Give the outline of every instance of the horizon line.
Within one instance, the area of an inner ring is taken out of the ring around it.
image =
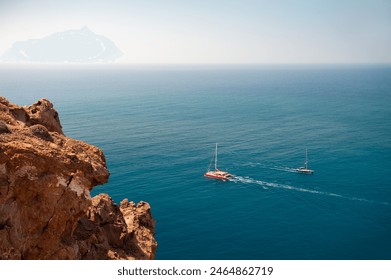
[[[331,65],[391,65],[391,61],[389,62],[263,62],[245,63],[247,62],[239,63],[233,63],[229,62],[223,63],[197,63],[193,62],[183,63],[143,63],[121,62],[99,62],[89,63],[67,62],[12,62],[0,62],[0,67],[3,66],[286,66],[293,65],[291,66]]]

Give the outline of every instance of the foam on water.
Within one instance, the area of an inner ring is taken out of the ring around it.
[[[357,201],[361,201],[371,203],[386,205],[391,205],[390,203],[386,202],[382,202],[370,200],[362,198],[353,197],[349,197],[334,193],[320,191],[312,189],[309,189],[298,187],[282,184],[268,182],[260,180],[258,180],[248,177],[236,176],[234,177],[229,179],[231,182],[238,183],[238,182],[246,184],[254,184],[259,185],[263,187],[263,189],[267,189],[268,187],[273,188],[285,189],[290,190],[301,192],[321,195],[346,199]]]

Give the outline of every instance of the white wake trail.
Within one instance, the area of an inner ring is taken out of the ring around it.
[[[294,168],[292,168],[284,166],[280,166],[276,165],[272,166],[266,164],[260,163],[249,162],[249,163],[242,165],[245,166],[256,167],[256,166],[273,170],[277,170],[280,171],[296,173],[298,171]]]
[[[235,176],[236,177],[230,179],[230,181],[234,182],[238,182],[246,184],[256,184],[261,186],[265,189],[270,188],[275,188],[291,190],[295,191],[315,194],[333,197],[336,197],[350,200],[367,202],[385,205],[391,205],[390,203],[386,202],[381,202],[364,199],[363,198],[351,197],[341,195],[334,193],[314,190],[298,187],[296,187],[284,184],[273,183],[260,180],[257,180],[249,177]]]

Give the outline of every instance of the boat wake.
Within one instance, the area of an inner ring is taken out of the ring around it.
[[[278,166],[274,167],[269,167],[269,169],[277,170],[287,172],[297,173],[297,169],[293,168],[285,167],[281,167]]]
[[[260,163],[255,163],[251,162],[247,164],[244,164],[244,166],[248,166],[255,167],[257,166],[268,169],[281,171],[288,172],[297,173],[297,170],[294,168],[287,167],[283,166],[272,166]]]
[[[265,189],[272,188],[285,189],[294,191],[314,194],[345,199],[356,201],[359,201],[371,203],[386,205],[390,206],[391,204],[387,202],[384,202],[374,201],[366,199],[354,197],[350,197],[334,193],[308,189],[299,187],[296,187],[284,184],[272,183],[254,179],[249,177],[236,176],[234,177],[229,179],[230,181],[235,183],[254,184],[258,185],[264,188]]]

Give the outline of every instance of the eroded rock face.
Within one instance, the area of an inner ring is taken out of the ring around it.
[[[66,137],[63,133],[58,114],[48,100],[43,99],[28,107],[18,107],[0,96],[0,259],[153,259],[157,244],[154,239],[154,221],[151,215],[149,205],[145,203],[134,204],[130,203],[123,207],[117,207],[107,195],[100,195],[91,199],[90,191],[94,186],[107,182],[109,175],[103,153],[100,149],[77,140]]]
[[[136,205],[132,202],[128,202],[126,199],[121,202],[120,207],[114,204],[111,198],[106,194],[101,194],[92,198],[92,205],[86,213],[79,219],[78,224],[74,232],[74,236],[79,240],[79,246],[82,259],[139,259],[146,260],[154,258],[157,246],[154,235],[155,222],[152,217],[149,204],[144,202],[140,202]],[[110,248],[108,252],[106,248]]]

